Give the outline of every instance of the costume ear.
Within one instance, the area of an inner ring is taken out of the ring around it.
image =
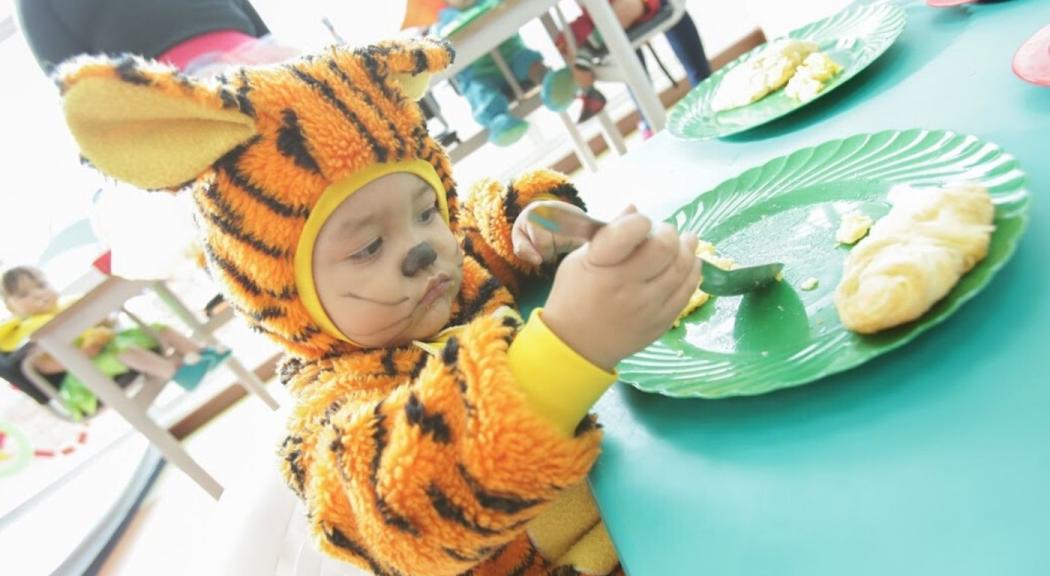
[[[405,96],[413,100],[420,100],[425,94],[432,74],[445,69],[454,61],[454,51],[449,43],[431,38],[418,38],[420,39],[380,42],[376,53],[385,59],[390,75],[400,86]]]
[[[253,118],[244,112],[237,94],[215,82],[193,80],[164,65],[128,56],[115,60],[91,57],[74,60],[59,69],[57,80],[62,91],[66,121],[81,149],[82,155],[102,172],[142,188],[153,189],[178,187],[196,178],[226,153],[256,134]]]

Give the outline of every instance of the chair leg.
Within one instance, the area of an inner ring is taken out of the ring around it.
[[[152,326],[145,322],[124,306],[120,310],[126,315],[146,333],[151,338],[157,342],[161,350],[161,356],[167,356],[173,352],[164,339]]]
[[[161,451],[163,455],[196,482],[217,501],[224,489],[200,464],[187,453],[179,441],[150,418],[146,411],[125,395],[124,391],[111,380],[102,374],[87,357],[67,343],[43,338],[38,343],[61,364],[80,379],[87,387],[107,405],[117,412]]]
[[[659,57],[650,42],[646,42],[645,46],[647,47],[651,56],[657,64],[658,66],[671,83],[673,87],[678,88],[678,82],[669,71],[666,66]]]
[[[230,369],[238,377],[238,383],[248,391],[254,394],[264,401],[267,406],[275,411],[279,409],[279,405],[266,389],[264,384],[252,371],[248,369],[236,358],[231,356],[226,362]]]
[[[606,140],[617,154],[621,156],[626,155],[626,145],[618,128],[606,110],[602,110],[598,115],[598,119],[604,136]]]
[[[159,296],[191,330],[196,338],[200,338],[210,345],[215,346],[221,344],[213,335],[163,282],[154,282],[153,288]],[[231,369],[237,376],[242,385],[248,390],[256,394],[268,406],[273,410],[277,410],[280,406],[277,402],[266,390],[262,382],[250,371],[245,368],[234,355],[227,360]]]
[[[593,172],[597,171],[598,167],[597,159],[591,150],[586,140],[580,132],[579,128],[570,116],[565,112],[559,112],[558,114],[571,138],[577,155],[582,163],[589,171]]]
[[[45,353],[41,350],[37,349],[27,354],[20,366],[22,372],[30,382],[51,399],[57,401],[61,401],[59,391],[45,378],[35,368],[33,364],[37,358],[41,357]]]

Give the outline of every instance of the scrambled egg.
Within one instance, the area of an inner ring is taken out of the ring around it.
[[[714,247],[710,242],[700,241],[696,250],[697,257],[701,258],[720,268],[728,270],[735,267],[735,262],[731,259],[717,255]],[[710,297],[709,293],[704,292],[698,287],[691,296],[686,306],[675,321],[672,327],[678,327],[683,319],[688,316],[708,301]]]
[[[872,219],[866,215],[861,213],[850,213],[843,217],[835,236],[836,241],[843,244],[852,245],[862,238],[867,234],[873,223]]]
[[[774,42],[754,57],[732,68],[722,79],[712,101],[712,108],[716,111],[723,111],[743,106],[757,101],[788,83],[798,68],[809,55],[820,49],[816,42],[789,39]]]
[[[836,62],[823,52],[815,52],[808,55],[787,84],[785,91],[786,95],[800,101],[807,101],[813,98],[823,90],[826,82],[842,71],[842,66]]]

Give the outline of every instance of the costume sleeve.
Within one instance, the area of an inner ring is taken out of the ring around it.
[[[545,267],[532,264],[520,259],[514,254],[511,233],[514,222],[528,204],[538,200],[561,200],[585,208],[576,189],[566,176],[554,171],[542,169],[528,172],[505,185],[492,179],[485,179],[474,185],[459,209],[458,230],[464,250],[497,276],[513,293],[517,294],[522,280],[549,272]]]
[[[458,575],[485,561],[524,532],[526,524],[567,488],[582,481],[598,455],[600,437],[591,418],[583,418],[573,430],[560,426],[563,416],[547,412],[518,381],[509,353],[517,326],[489,316],[478,318],[449,340],[440,356],[421,357],[412,349],[381,350],[346,359],[354,366],[332,363],[327,372],[303,370],[298,377],[315,380],[292,384],[303,393],[282,451],[284,473],[291,487],[305,500],[314,531],[324,552],[380,574]],[[559,381],[559,386],[604,390],[614,377],[593,367],[591,371],[568,371]],[[339,373],[384,373],[418,375],[407,385],[377,377],[372,386],[340,379]],[[531,347],[527,336],[522,345]]]

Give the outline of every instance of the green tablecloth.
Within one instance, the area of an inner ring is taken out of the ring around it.
[[[1050,0],[1014,0],[962,9],[933,9],[921,1],[901,1],[909,22],[899,41],[865,72],[815,104],[764,127],[722,141],[684,142],[664,133],[634,151],[587,190],[588,202],[604,216],[630,199],[657,218],[740,171],[798,148],[857,133],[918,127],[949,129],[995,142],[1017,158],[1029,175],[1033,199],[1030,225],[1015,256],[985,290],[950,319],[911,344],[852,371],[807,386],[758,397],[716,401],[666,399],[618,384],[597,406],[607,432],[604,453],[591,477],[602,511],[627,571],[632,575],[932,575],[1050,575],[1050,262],[1045,255],[1050,248],[1050,89],[1028,85],[1011,74],[1011,60],[1020,43],[1050,22]]]

